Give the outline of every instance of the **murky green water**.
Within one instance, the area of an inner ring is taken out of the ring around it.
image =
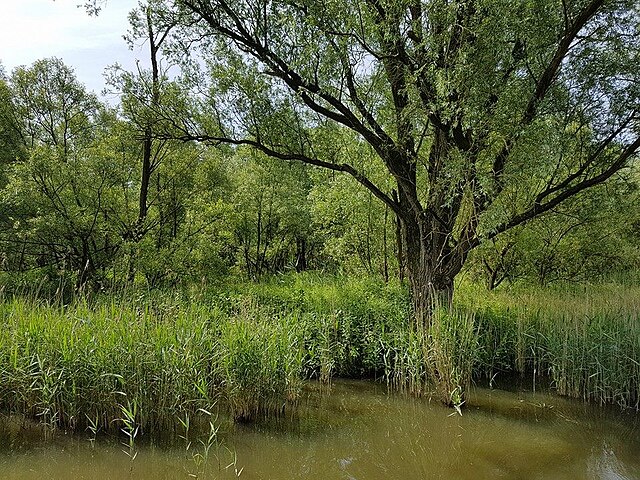
[[[330,395],[321,395],[311,384],[297,419],[236,427],[220,435],[234,454],[213,446],[205,462],[203,446],[197,439],[188,444],[177,438],[170,447],[139,443],[135,459],[131,460],[118,439],[102,439],[92,445],[88,435],[71,437],[60,434],[46,439],[40,431],[5,422],[0,429],[0,479],[127,479],[234,478],[238,472],[241,479],[344,479],[349,480],[410,479],[640,479],[640,415],[595,407],[545,394],[517,393],[476,388],[462,417],[437,404],[396,395],[387,395],[385,387],[367,382],[336,382]]]

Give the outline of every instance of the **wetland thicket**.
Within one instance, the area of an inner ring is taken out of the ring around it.
[[[279,276],[260,284],[228,284],[211,289],[164,292],[132,292],[118,297],[102,296],[65,305],[24,297],[5,297],[0,308],[0,405],[5,413],[24,415],[56,429],[118,431],[123,428],[148,433],[177,430],[185,417],[196,417],[201,410],[244,421],[294,413],[305,379],[316,379],[329,388],[334,378],[371,378],[397,391],[460,405],[460,390],[471,382],[484,387],[519,377],[527,385],[602,404],[612,403],[637,410],[640,398],[640,291],[630,286],[623,295],[614,284],[573,290],[527,290],[479,294],[477,286],[462,286],[454,310],[436,310],[429,332],[419,332],[409,327],[410,302],[401,286],[373,280],[305,275]]]
[[[147,58],[133,72],[116,65],[106,68],[110,102],[87,90],[61,58],[45,58],[0,74],[0,410],[58,429],[123,432],[132,446],[138,433],[172,431],[200,415],[220,414],[240,422],[295,413],[304,383],[313,378],[329,389],[334,378],[373,379],[393,390],[440,402],[462,411],[471,384],[492,386],[505,377],[589,402],[640,408],[640,181],[638,175],[640,84],[638,76],[640,15],[634,0],[543,0],[540,5],[493,1],[343,1],[325,2],[148,0],[134,8],[125,40],[132,46],[144,44]]]

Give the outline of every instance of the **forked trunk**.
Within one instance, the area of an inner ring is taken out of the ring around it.
[[[445,404],[459,409],[464,403],[467,386],[470,382],[474,355],[476,348],[476,340],[473,316],[456,311],[452,307],[455,274],[459,272],[462,262],[444,242],[448,236],[435,233],[431,228],[427,233],[425,225],[407,225],[406,221],[403,229],[407,259],[407,269],[413,305],[413,326],[418,335],[424,357],[425,371],[432,383],[436,396]]]
[[[431,317],[434,307],[451,307],[453,298],[454,286],[453,281],[457,271],[452,272],[451,265],[447,259],[439,256],[438,252],[444,251],[442,247],[433,241],[432,235],[425,235],[421,233],[423,229],[418,225],[409,225],[405,224],[403,229],[407,271],[411,294],[415,327],[421,330],[428,328],[431,322]]]

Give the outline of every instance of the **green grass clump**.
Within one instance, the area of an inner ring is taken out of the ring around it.
[[[386,284],[380,280],[361,278],[327,277],[306,273],[297,275],[281,275],[260,283],[243,283],[230,285],[224,292],[204,293],[203,298],[212,300],[231,315],[247,310],[248,305],[259,310],[264,318],[280,318],[294,315],[301,328],[298,332],[303,338],[305,357],[303,366],[305,377],[321,379],[327,381],[333,376],[356,378],[369,378],[381,375],[384,370],[383,347],[381,341],[388,333],[404,329],[408,324],[408,303],[406,293],[399,284]]]
[[[284,410],[287,403],[294,404],[298,398],[301,390],[304,353],[301,342],[302,338],[298,331],[299,326],[292,317],[287,316],[272,324],[253,317],[237,318],[224,324],[220,341],[221,356],[220,361],[225,396],[228,400],[232,416],[238,420],[251,420],[260,414],[277,413]]]
[[[135,302],[117,302],[88,306],[79,304],[68,307],[47,306],[22,299],[13,299],[0,305],[0,320],[3,334],[0,338],[0,404],[4,410],[27,415],[51,426],[71,429],[84,428],[90,423],[104,431],[122,428],[124,411],[136,411],[134,422],[144,431],[165,430],[174,426],[176,418],[202,409],[209,411],[219,404],[245,416],[251,411],[281,410],[285,401],[294,400],[299,391],[300,360],[297,367],[291,360],[297,355],[290,340],[290,330],[284,326],[273,329],[252,329],[248,343],[240,327],[247,319],[227,317],[216,309],[194,304],[171,306],[169,312],[136,306]],[[253,403],[243,410],[238,407],[248,395]],[[252,391],[251,378],[257,378],[261,389]],[[257,350],[261,356],[250,363],[246,359]]]
[[[250,420],[262,415],[279,415],[288,407],[294,408],[305,378],[319,378],[327,382],[335,375],[359,377],[372,376],[384,371],[380,333],[406,324],[399,288],[362,280],[341,284],[325,279],[310,279],[308,287],[297,278],[274,279],[273,283],[232,285],[218,291],[124,292],[118,297],[100,297],[63,306],[24,297],[9,298],[0,303],[0,406],[5,412],[24,414],[51,426],[68,429],[165,431],[176,427],[176,419],[218,407],[237,420]]]
[[[539,354],[547,368],[557,390],[561,394],[602,403],[616,403],[625,407],[639,407],[640,393],[638,382],[640,375],[640,315],[622,314],[609,311],[602,311],[589,314],[565,316],[559,320],[547,317],[539,319],[541,335],[547,340],[538,348]]]
[[[477,338],[474,313],[467,310],[436,308],[432,316],[430,325],[427,331],[428,340],[425,344],[428,369],[427,369],[438,397],[443,403],[458,408],[465,403],[465,393],[470,385],[474,366],[476,362],[475,356],[477,351]]]
[[[465,403],[465,393],[470,385],[476,361],[478,339],[474,314],[470,311],[435,307],[430,324],[423,329],[407,328],[399,330],[383,339],[386,377],[388,383],[395,388],[416,395],[434,395],[443,403],[458,408]]]

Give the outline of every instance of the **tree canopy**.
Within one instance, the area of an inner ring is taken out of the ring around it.
[[[424,310],[432,291],[451,294],[453,278],[462,268],[470,251],[482,242],[549,211],[575,195],[618,174],[633,162],[640,144],[639,130],[640,84],[637,72],[640,50],[639,7],[631,0],[500,1],[460,0],[345,0],[328,2],[247,0],[233,2],[208,0],[179,0],[155,3],[164,21],[174,23],[171,52],[184,69],[183,87],[192,93],[186,110],[166,109],[163,115],[172,122],[167,134],[185,140],[253,146],[267,155],[286,161],[297,161],[347,173],[388,206],[400,220],[410,280],[417,310]],[[326,140],[347,129],[374,154],[387,173],[388,180],[376,178],[347,153],[344,143]]]
[[[206,243],[193,232],[209,232],[212,245],[226,239],[228,247],[212,248],[232,264],[236,261],[255,273],[297,265],[342,263],[340,255],[351,255],[370,272],[388,271],[390,257],[409,278],[418,323],[425,321],[433,297],[450,301],[454,281],[474,248],[483,245],[479,256],[490,255],[494,244],[498,262],[507,259],[499,240],[511,229],[508,239],[560,235],[573,224],[557,220],[555,228],[519,236],[523,225],[544,215],[558,219],[583,209],[576,200],[598,184],[612,184],[604,192],[627,192],[628,168],[636,162],[640,140],[638,119],[640,104],[640,11],[633,0],[334,0],[329,2],[246,0],[232,2],[208,0],[148,0],[131,13],[127,42],[147,42],[152,69],[128,72],[113,68],[110,83],[122,100],[113,112],[88,94],[59,59],[44,60],[16,71],[0,83],[2,148],[7,202],[22,188],[39,190],[51,208],[66,212],[70,221],[89,212],[82,188],[90,198],[97,185],[107,185],[91,215],[104,221],[111,253],[127,252],[122,258],[150,258],[162,271],[156,252],[192,254]],[[589,200],[589,213],[580,216],[603,219],[605,202]],[[322,167],[332,173],[327,175],[287,166],[285,162]],[[217,236],[210,227],[234,209],[235,213]],[[86,178],[105,178],[87,184],[73,179],[86,166]],[[22,213],[32,222],[47,209]],[[540,242],[522,239],[519,244],[536,249]],[[106,178],[108,158],[117,174]],[[87,2],[93,13],[105,2]],[[69,186],[68,197],[55,196]],[[364,188],[352,193],[353,181]],[[129,266],[129,277],[135,278],[135,266]],[[214,155],[207,145],[222,147]],[[45,178],[36,189],[32,181]],[[335,172],[347,175],[336,181]]]

